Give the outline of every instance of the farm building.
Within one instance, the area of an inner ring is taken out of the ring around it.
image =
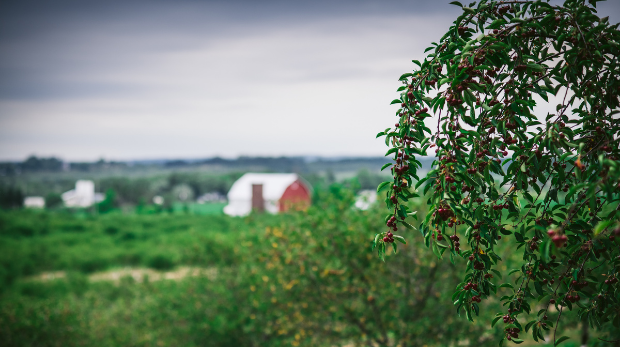
[[[247,173],[237,180],[231,188],[228,194],[228,204],[224,209],[224,213],[233,216],[243,216],[248,214],[253,210],[275,213],[286,211],[290,209],[305,209],[311,204],[311,189],[309,184],[296,174],[249,173]]]
[[[45,206],[45,200],[43,197],[37,196],[29,196],[24,199],[24,207],[29,208],[44,208]]]
[[[87,180],[77,180],[76,183],[75,189],[66,192],[61,195],[63,201],[66,207],[88,207],[94,204],[103,200],[103,194],[95,192],[95,185],[93,181]]]

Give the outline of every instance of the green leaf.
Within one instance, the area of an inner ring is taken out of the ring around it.
[[[436,242],[436,243],[438,246],[439,247],[443,249],[449,248],[450,247],[439,242]]]
[[[563,336],[561,337],[554,342],[554,346],[557,346],[564,341],[569,339],[569,337],[565,336]]]
[[[463,6],[459,1],[453,1],[448,4],[450,4],[455,5],[460,7],[464,7]]]
[[[529,322],[525,327],[525,331],[528,332],[530,327],[535,323],[538,321],[535,320],[533,320]]]
[[[427,174],[427,176],[418,181],[415,186],[415,189],[418,189],[420,185],[429,179],[430,178]]]
[[[433,241],[432,249],[435,255],[440,259],[442,259],[442,255],[436,243],[434,242]]]
[[[392,163],[386,163],[388,164],[384,164],[381,168],[381,172],[382,171],[386,168],[392,165]]]
[[[377,193],[379,193],[381,191],[387,186],[393,182],[389,181],[386,181],[379,184],[379,186],[377,188]]]
[[[401,225],[402,224],[407,228],[412,230],[416,230],[416,228],[407,222],[403,221],[401,221]]]
[[[503,284],[502,284],[498,287],[501,288],[505,287],[513,289],[515,288],[509,283],[505,283]]]
[[[405,241],[404,237],[397,235],[393,235],[393,237],[395,240],[404,244],[406,244],[406,239]]]
[[[544,69],[545,68],[541,65],[535,64],[527,64],[526,66],[531,69],[535,71],[543,71]]]
[[[598,223],[594,229],[594,236],[597,236],[610,225],[614,223],[614,221],[612,220],[606,220]]]
[[[373,243],[372,249],[373,251],[376,246],[379,240],[380,236],[380,234],[376,234],[375,238],[373,242]]]
[[[387,156],[398,151],[398,148],[391,148],[386,152],[385,156]]]
[[[524,238],[522,237],[524,236],[517,232],[514,233],[516,240],[517,238],[517,241],[522,243],[525,242]]]
[[[535,289],[539,296],[540,295],[544,295],[543,289],[541,283],[539,281],[535,281],[534,283]]]
[[[499,316],[494,319],[493,320],[491,326],[491,327],[495,327],[494,326],[501,317],[502,319],[502,316]]]
[[[473,319],[471,315],[471,308],[468,306],[466,306],[466,318],[471,322],[473,322]]]
[[[549,197],[557,203],[559,203],[557,193],[558,193],[557,189],[554,188],[549,191]]]

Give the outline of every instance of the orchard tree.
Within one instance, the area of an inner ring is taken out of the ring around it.
[[[541,1],[482,1],[466,6],[456,1],[451,3],[463,8],[463,12],[440,40],[424,52],[430,52],[414,70],[401,76],[400,97],[391,103],[399,105],[395,126],[379,133],[390,148],[387,153],[395,161],[382,167],[392,171],[394,180],[380,184],[377,191],[386,191],[386,204],[391,213],[385,218],[388,230],[375,236],[374,246],[381,257],[405,238],[395,235],[399,227],[412,228],[406,219],[411,213],[404,202],[416,197],[418,187],[428,199],[429,210],[420,227],[425,243],[439,257],[462,258],[467,261],[464,277],[452,297],[458,311],[470,320],[479,313],[479,303],[506,287],[511,293],[500,298],[505,311],[497,314],[491,325],[504,322],[504,340],[519,343],[527,332],[538,342],[550,335],[556,345],[569,338],[555,334],[566,310],[575,311],[580,320],[594,328],[612,331],[611,339],[620,339],[620,263],[619,240],[620,162],[619,157],[620,33],[617,25],[597,15],[596,0],[568,0],[560,7]],[[496,251],[503,241],[514,246],[513,253],[522,252],[522,266],[506,274],[500,273],[498,265],[502,260]],[[435,155],[431,170],[422,178],[416,176],[422,165],[415,156]],[[518,277],[514,284],[501,282],[501,278],[514,274]]]

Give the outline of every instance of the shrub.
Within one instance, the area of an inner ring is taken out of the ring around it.
[[[147,263],[149,267],[158,270],[169,270],[173,268],[175,264],[173,257],[168,254],[159,253],[154,255],[149,258]]]
[[[241,242],[242,247],[249,248],[254,256],[242,263],[248,264],[252,282],[250,298],[254,303],[250,312],[257,322],[264,322],[262,326],[252,323],[257,328],[264,329],[264,333],[282,343],[305,346],[332,345],[347,342],[357,345],[371,345],[390,346],[434,344],[443,345],[468,341],[483,344],[493,339],[493,335],[484,335],[485,325],[468,326],[467,322],[451,319],[452,310],[440,304],[441,300],[449,300],[453,286],[458,282],[457,273],[450,264],[436,264],[425,249],[409,245],[399,248],[399,257],[391,257],[387,267],[375,262],[369,251],[371,241],[367,232],[382,229],[378,218],[379,210],[359,211],[351,208],[354,196],[351,191],[335,185],[329,193],[320,193],[320,202],[305,213],[289,215],[275,226],[266,229],[266,240],[255,243]],[[425,210],[421,205],[411,205],[420,210]]]
[[[63,201],[61,195],[57,193],[50,193],[45,196],[45,207],[48,209],[55,209],[63,206]]]

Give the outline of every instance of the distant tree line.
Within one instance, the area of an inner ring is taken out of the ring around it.
[[[315,188],[326,187],[338,181],[355,190],[366,189],[373,189],[386,178],[378,171],[384,159],[371,157],[361,158],[340,158],[336,159],[297,157],[240,157],[236,159],[215,158],[199,160],[160,160],[129,162],[117,162],[101,160],[81,163],[67,162],[55,157],[43,157],[31,156],[21,162],[0,162],[0,208],[21,207],[25,196],[44,196],[48,208],[57,208],[62,206],[61,194],[74,188],[76,180],[83,179],[94,180],[97,192],[115,197],[106,202],[109,208],[150,204],[155,196],[162,196],[166,206],[176,201],[189,202],[207,193],[216,193],[225,196],[234,182],[244,173],[249,171],[268,172],[297,172]]]
[[[314,158],[306,157],[255,157],[241,156],[235,159],[227,159],[218,157],[194,160],[156,160],[134,161],[107,161],[103,159],[91,162],[67,162],[55,157],[42,158],[33,155],[21,162],[0,162],[0,176],[14,176],[28,173],[69,171],[74,172],[97,172],[115,170],[131,170],[149,168],[174,169],[205,167],[219,167],[235,171],[256,171],[309,173],[328,170],[337,171],[355,171],[361,168],[366,168],[370,170],[378,169],[384,162],[383,157],[358,157],[328,158],[318,157]]]
[[[14,176],[26,173],[49,172],[73,171],[84,172],[100,171],[104,169],[119,168],[125,168],[129,166],[129,164],[125,162],[106,161],[102,159],[94,162],[73,162],[69,163],[55,157],[42,158],[35,156],[31,156],[21,162],[0,162],[0,176]]]

